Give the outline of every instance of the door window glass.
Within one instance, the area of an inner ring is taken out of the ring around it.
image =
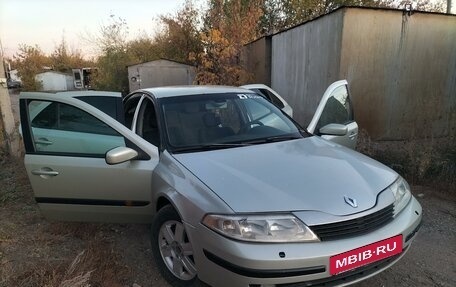
[[[107,114],[120,122],[123,122],[123,119],[120,118],[118,111],[118,102],[119,100],[121,105],[121,98],[119,97],[97,96],[79,96],[81,97],[76,97],[76,98],[85,102],[93,106],[103,112]]]
[[[346,124],[354,120],[353,118],[347,89],[345,85],[335,89],[327,101],[316,127],[316,132],[322,127],[328,124],[334,123],[337,124]]]
[[[113,148],[121,146],[125,146],[124,138],[113,129],[103,122],[88,113],[70,105],[55,102],[43,101],[31,101],[28,106],[31,123],[31,129],[36,151],[41,152],[91,155],[104,156],[106,152]]]
[[[282,101],[276,96],[273,93],[266,89],[259,89],[260,92],[264,94],[269,98],[271,102],[281,109],[285,108],[284,107],[284,105]]]
[[[250,122],[261,125],[268,126],[281,130],[285,130],[290,129],[285,122],[279,118],[277,116],[270,108],[262,103],[263,102],[256,101],[252,99],[249,99],[244,101],[245,106],[248,110],[250,115]]]
[[[270,109],[264,105],[253,100],[248,100],[244,101],[245,106],[247,109],[251,118],[251,121],[255,121],[264,117],[271,113]]]

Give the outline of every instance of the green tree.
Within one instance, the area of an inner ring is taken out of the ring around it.
[[[134,59],[126,51],[120,50],[108,50],[102,55],[98,58],[97,65],[98,71],[95,75],[93,81],[94,86],[96,89],[103,90],[117,91],[121,92],[125,94],[129,91],[129,87],[127,66],[134,63]]]
[[[414,10],[433,12],[445,12],[446,4],[446,0],[418,0],[412,2],[412,6]],[[390,0],[386,2],[388,2],[389,3],[389,7],[397,8],[401,9],[405,7],[406,4],[411,3],[411,1],[404,0],[400,1],[394,1]]]
[[[163,28],[161,32],[153,39],[159,51],[159,57],[173,60],[184,63],[195,64],[194,58],[190,56],[201,52],[203,48],[199,35],[200,15],[191,1],[186,1],[185,5],[174,15],[163,15],[159,18]]]
[[[42,71],[51,64],[49,59],[40,49],[37,45],[32,46],[21,44],[17,53],[14,57],[14,65],[18,71],[18,74],[21,78],[22,82],[23,90],[28,91],[35,91],[41,89],[41,83],[35,80],[35,76]]]
[[[79,51],[69,51],[67,44],[63,35],[60,44],[56,46],[53,52],[50,57],[51,65],[54,70],[67,73],[67,72],[71,72],[71,69],[76,68],[88,67],[93,66],[94,63],[90,61],[84,59]]]
[[[126,93],[129,87],[128,82],[128,77],[127,66],[133,64],[135,61],[134,57],[128,51],[128,27],[125,20],[114,15],[110,15],[110,24],[100,27],[99,35],[93,40],[97,44],[101,54],[97,60],[97,64],[98,72],[94,75],[93,84],[96,89],[118,91]]]
[[[271,34],[312,19],[323,14],[328,13],[342,6],[384,7],[403,9],[406,3],[411,3],[407,0],[398,1],[394,0],[263,0],[262,6],[263,14],[258,29],[263,34]],[[426,0],[413,1],[413,9],[427,11],[443,12],[444,4],[444,0],[434,1]]]
[[[162,15],[159,19],[163,29],[153,38],[142,36],[133,40],[128,40],[128,27],[125,20],[111,15],[109,24],[101,27],[97,37],[92,37],[92,42],[97,43],[100,51],[100,55],[97,60],[98,72],[94,79],[94,87],[98,89],[113,90],[125,92],[128,91],[128,75],[127,66],[138,63],[145,62],[162,58],[193,64],[191,55],[199,54],[202,50],[201,40],[199,37],[198,22],[199,16],[198,12],[194,7],[191,1],[187,1],[183,8],[174,15]]]
[[[203,47],[203,51],[198,54],[194,54],[193,57],[198,64],[196,81],[201,84],[241,85],[249,80],[252,76],[242,67],[241,56],[241,52],[243,45],[253,40],[259,36],[258,29],[258,23],[262,14],[261,5],[261,1],[257,0],[211,0],[209,4],[209,8],[205,15],[204,24],[201,34],[201,39]]]
[[[158,45],[154,39],[144,36],[137,39],[133,40],[128,43],[128,52],[132,58],[137,62],[135,63],[141,63],[159,59],[161,56],[162,58],[160,45]]]

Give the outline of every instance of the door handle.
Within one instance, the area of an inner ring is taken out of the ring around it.
[[[36,140],[35,141],[36,144],[47,145],[51,145],[54,143],[45,138],[40,138]]]
[[[55,176],[59,175],[59,172],[48,169],[40,169],[38,170],[33,170],[32,173],[33,175],[46,176]]]

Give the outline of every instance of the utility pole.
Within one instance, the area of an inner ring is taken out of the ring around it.
[[[452,0],[447,0],[447,14],[451,14],[452,2]]]
[[[5,75],[3,56],[3,52],[0,41],[0,116],[0,148],[6,149],[10,155],[15,157],[19,157],[21,153],[20,148],[20,139],[14,119],[12,110],[11,105],[11,100],[8,92],[6,74]]]

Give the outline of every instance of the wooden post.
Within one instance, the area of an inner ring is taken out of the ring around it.
[[[11,156],[18,157],[21,155],[20,135],[19,135],[16,124],[14,120],[13,114],[11,106],[11,100],[8,91],[7,86],[6,75],[4,69],[3,55],[0,50],[0,115],[1,113],[0,122],[0,129],[1,148],[6,149]]]
[[[451,14],[452,2],[452,0],[447,0],[447,14]]]

